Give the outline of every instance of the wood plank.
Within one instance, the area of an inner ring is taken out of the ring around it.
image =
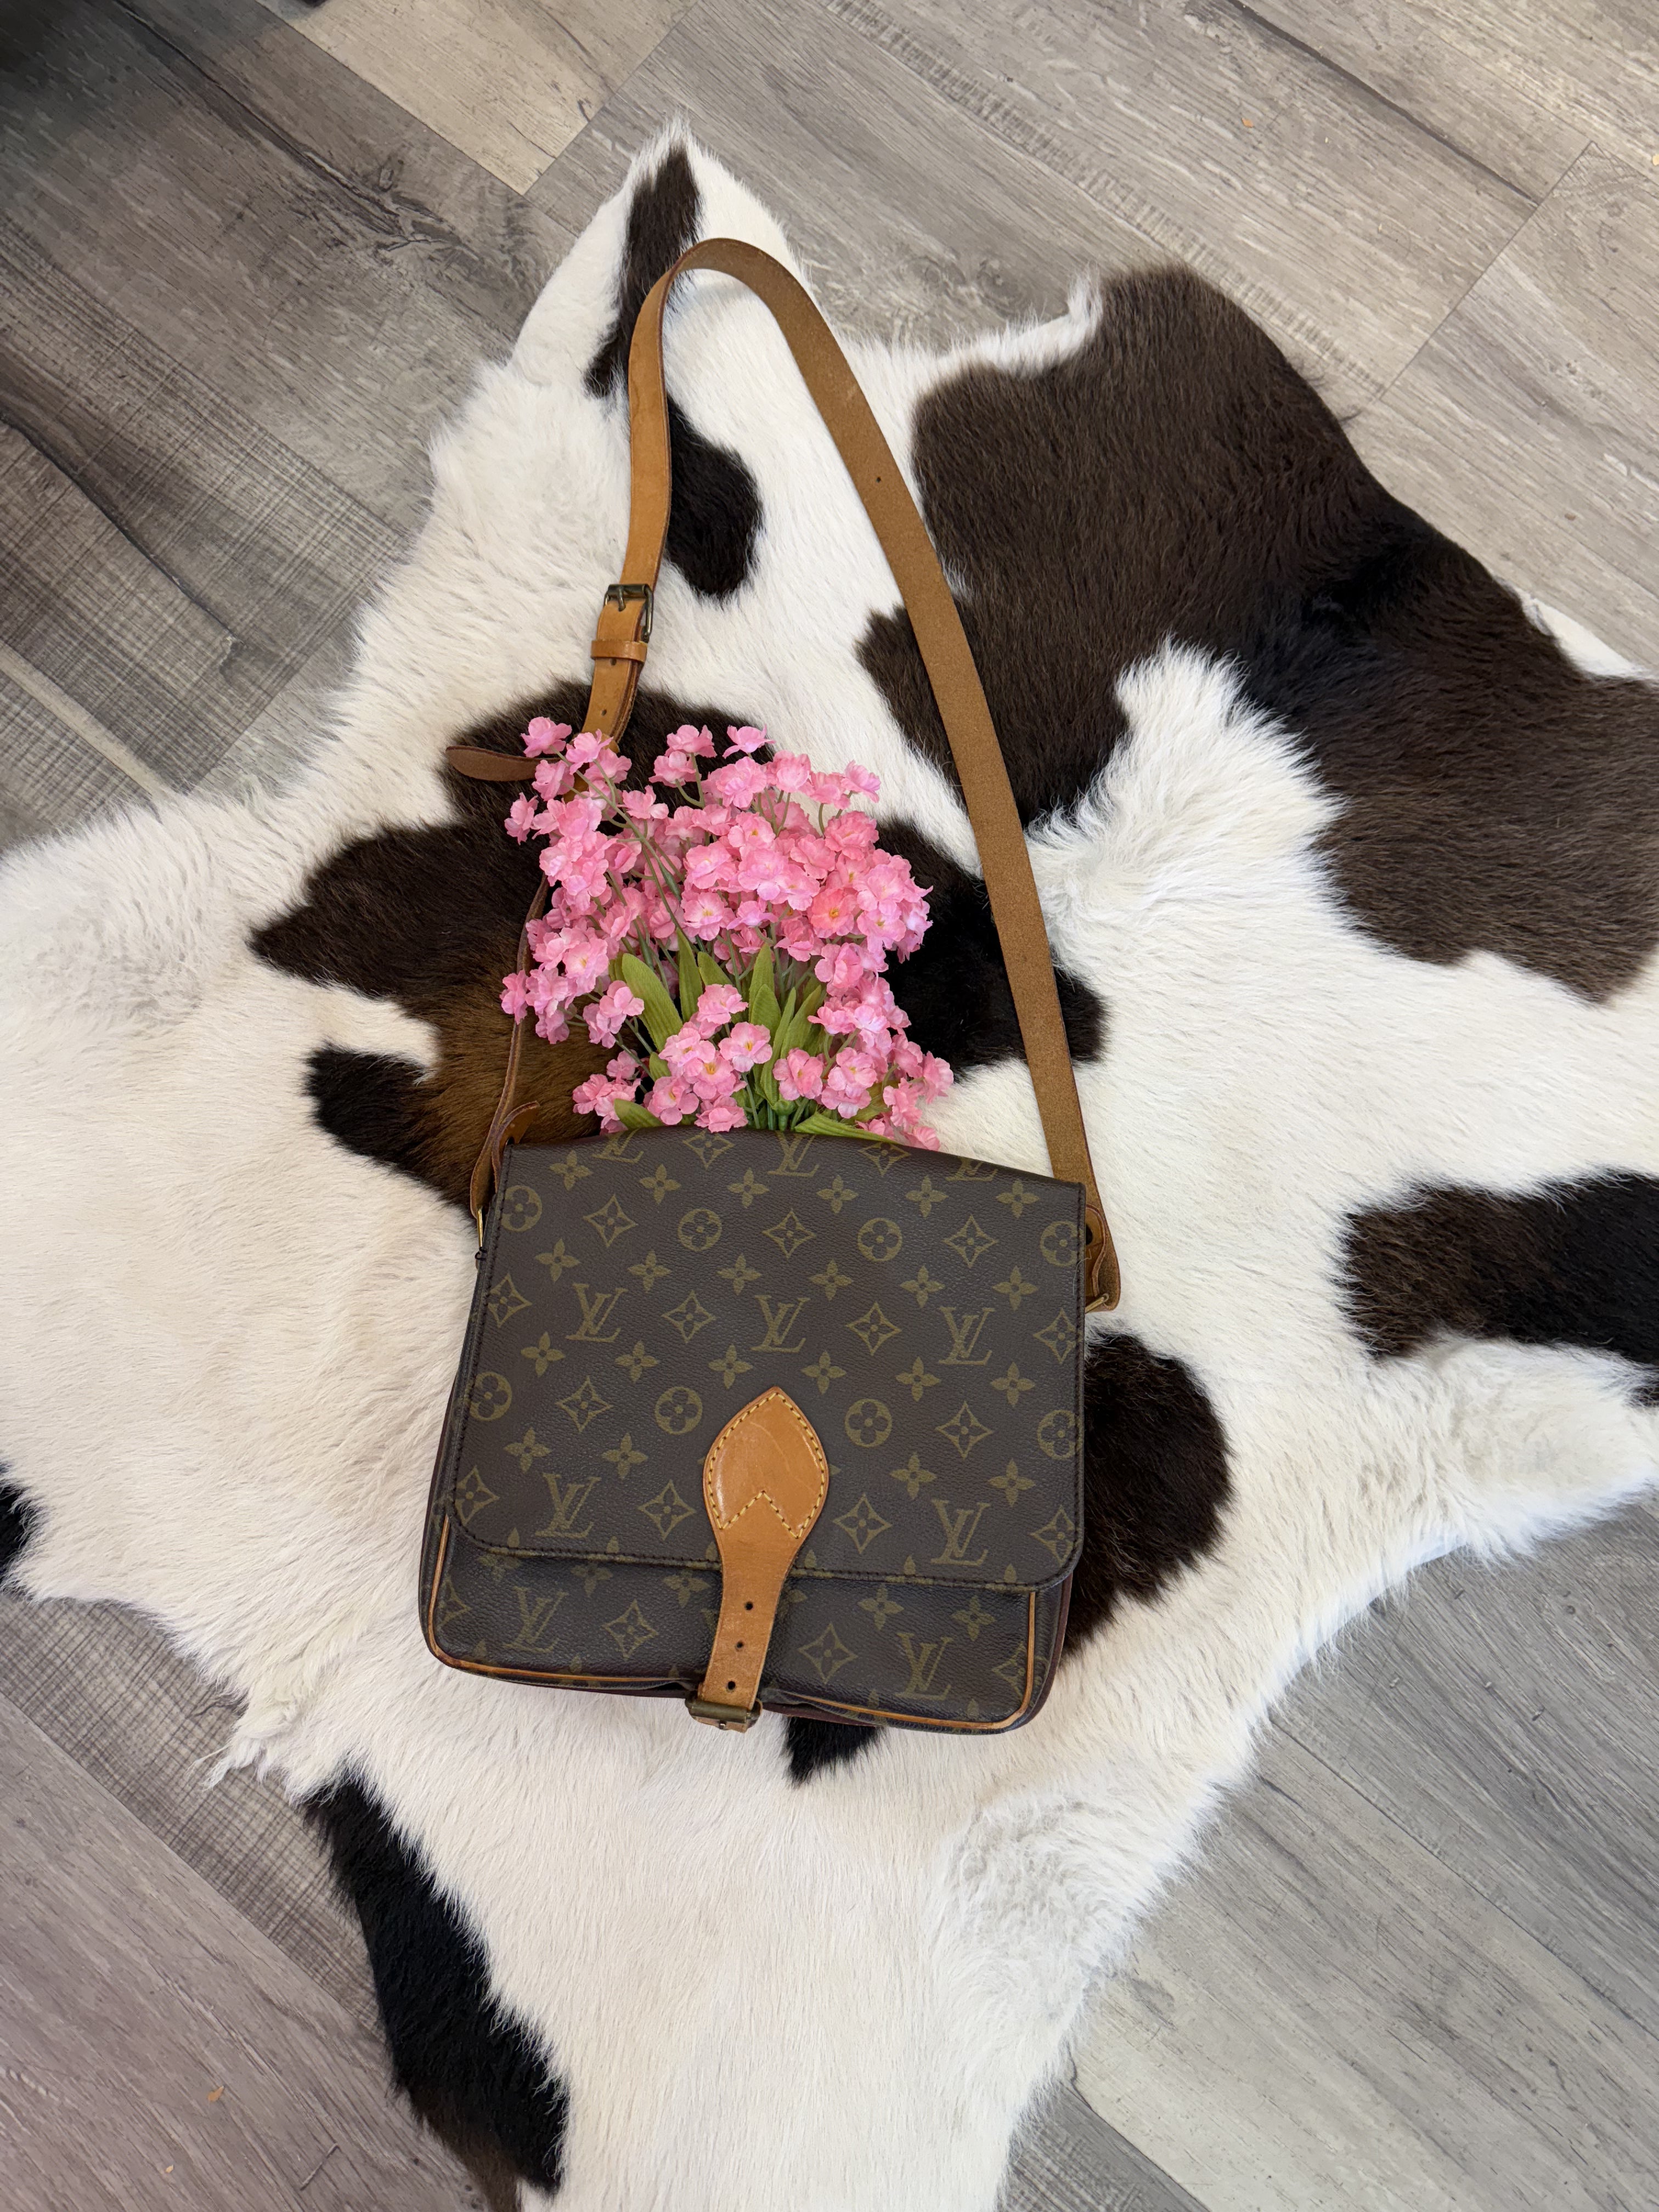
[[[140,1614],[114,1606],[37,1605],[10,1593],[0,1596],[0,1694],[103,1790],[365,2029],[374,2029],[377,2015],[359,1931],[334,1894],[319,1854],[298,1812],[276,1785],[240,1770],[210,1784],[234,1722],[234,1706],[173,1652],[159,1629]]]
[[[1017,2143],[998,2212],[1204,2212],[1206,2209],[1103,2122],[1069,2082],[1044,2102]]]
[[[1009,320],[1060,312],[1074,280],[1090,266],[1114,270],[1163,258],[1152,243],[1067,185],[988,137],[973,121],[805,0],[702,0],[538,184],[530,198],[576,227],[621,183],[629,160],[675,112],[684,112],[698,137],[780,216],[829,314],[840,329],[883,341],[949,343]]]
[[[952,0],[821,0],[826,10],[974,118],[988,135],[1040,162],[1214,279],[1273,331],[1316,358],[1339,409],[1373,395],[1396,374],[1526,218],[1533,199],[1227,0],[1182,0],[1182,5],[1080,9],[1069,0],[1029,0],[1016,11],[988,8],[964,17]]]
[[[92,301],[399,535],[418,520],[427,490],[424,448],[435,423],[462,398],[481,358],[502,352],[568,234],[252,0],[141,0],[146,21],[130,9],[72,0],[52,15],[33,58],[0,79],[0,192],[9,220]]]
[[[1458,44],[1451,32],[1454,11],[1438,4],[1417,6],[1403,0],[1249,0],[1248,12],[1261,23],[1303,45],[1333,68],[1344,72],[1468,159],[1505,179],[1534,199],[1542,199],[1585,147],[1588,128],[1529,94],[1487,41]]]
[[[1215,2212],[1627,2212],[1659,2200],[1659,2151],[1652,2125],[1652,2083],[1659,2075],[1659,2045],[1289,1737],[1273,1735],[1257,1778],[1231,1802],[1201,1870],[1176,1886],[1122,1972],[1106,1984],[1077,2070],[1079,2087],[1094,2108]]]
[[[1650,0],[1461,0],[1453,7],[1440,0],[1252,0],[1250,10],[1296,33],[1431,123],[1443,122],[1449,137],[1474,150],[1488,146],[1497,165],[1529,160],[1548,144],[1538,118],[1552,113],[1581,143],[1592,135],[1602,149],[1650,167],[1659,155],[1659,30]]]
[[[341,629],[400,543],[388,525],[267,434],[73,281],[27,235],[0,218],[0,386],[7,422],[0,429],[0,645],[16,663],[5,672],[96,751],[101,731],[119,774],[153,791],[190,788],[225,752],[325,635]]]
[[[525,191],[653,49],[692,0],[264,0],[267,7],[516,191]]]
[[[1659,358],[1659,185],[1594,148],[1588,151],[1381,401],[1351,426],[1358,447],[1389,486],[1507,578],[1583,622],[1633,659],[1659,668],[1659,582],[1653,566],[1653,525],[1659,510],[1659,460],[1654,453],[1655,363]]]
[[[349,2212],[395,2203],[402,2212],[456,2212],[472,2199],[459,2171],[393,2100],[374,2040],[14,1709],[0,1698],[0,1799],[8,1808],[8,1848],[0,1866],[0,2128],[9,2203],[62,2212]]]
[[[1455,1875],[1533,1937],[1624,2016],[1659,2036],[1659,1929],[1652,1906],[1659,1884],[1659,1662],[1651,1628],[1659,1613],[1659,1511],[1637,1507],[1600,1526],[1550,1544],[1528,1561],[1489,1569],[1465,1559],[1443,1561],[1419,1578],[1353,1641],[1328,1682],[1300,1686],[1289,1699],[1279,1725]]]

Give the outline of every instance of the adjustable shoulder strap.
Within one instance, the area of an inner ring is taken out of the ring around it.
[[[836,340],[803,287],[772,257],[742,241],[717,238],[696,244],[651,289],[633,333],[629,372],[632,467],[629,529],[620,580],[607,591],[592,646],[594,679],[585,727],[619,736],[627,723],[646,658],[672,489],[662,354],[663,318],[668,291],[684,272],[708,269],[736,278],[761,298],[776,320],[866,511],[897,584],[939,709],[976,842],[1054,1174],[1084,1187],[1088,1239],[1086,1298],[1091,1310],[1118,1302],[1118,1267],[1093,1171],[1042,910],[1004,759],[961,620],[927,532],[890,450]],[[514,1064],[481,1167],[485,1168],[510,1118],[518,1054],[515,1029]],[[470,751],[456,765],[471,769]]]

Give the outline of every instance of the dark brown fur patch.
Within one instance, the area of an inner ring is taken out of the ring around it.
[[[1435,963],[1492,950],[1598,998],[1628,984],[1659,941],[1659,696],[1644,684],[1583,675],[1528,622],[1511,593],[1376,483],[1318,396],[1243,313],[1188,271],[1127,276],[1107,288],[1099,328],[1073,358],[1029,374],[973,366],[931,393],[917,409],[913,456],[929,526],[951,572],[1024,818],[1072,806],[1104,765],[1125,726],[1114,689],[1121,672],[1173,639],[1232,660],[1253,702],[1282,720],[1346,810],[1325,840],[1335,884],[1359,922],[1398,951]],[[903,616],[880,614],[868,626],[861,656],[913,744],[950,772],[942,730]]]
[[[1644,1395],[1659,1399],[1659,1180],[1632,1174],[1610,1173],[1551,1186],[1541,1193],[1515,1198],[1463,1187],[1425,1190],[1405,1206],[1360,1212],[1350,1222],[1346,1257],[1349,1307],[1354,1327],[1379,1357],[1406,1357],[1443,1334],[1594,1350],[1616,1355],[1644,1371]]]
[[[738,455],[704,439],[671,397],[669,416],[673,497],[665,547],[666,557],[696,589],[709,597],[723,599],[736,592],[750,575],[762,509],[753,477]],[[674,146],[635,192],[629,207],[615,321],[588,368],[586,386],[597,397],[624,388],[629,343],[641,310],[652,285],[699,236],[702,210],[699,188],[684,149]]]
[[[1183,1362],[1155,1354],[1133,1336],[1114,1334],[1103,1339],[1088,1354],[1085,1376],[1085,1495],[1083,1551],[1073,1581],[1067,1636],[1071,1650],[1108,1623],[1123,1596],[1148,1601],[1217,1543],[1230,1487],[1225,1435],[1207,1396]]]
[[[318,984],[342,985],[395,1003],[435,1030],[439,1062],[430,1077],[396,1058],[327,1048],[313,1058],[309,1084],[320,1124],[353,1149],[414,1174],[455,1203],[465,1204],[471,1172],[498,1097],[510,1031],[499,1004],[501,978],[516,963],[518,935],[538,881],[536,848],[514,844],[502,823],[516,787],[474,781],[447,772],[455,818],[434,828],[389,830],[343,848],[313,872],[301,904],[256,933],[253,950],[278,967]],[[571,1090],[606,1058],[578,1035],[557,1048],[526,1036],[523,1095],[548,1102],[528,1139],[551,1143],[592,1130],[569,1104]],[[642,690],[623,749],[635,761],[654,757],[670,730],[689,720],[720,730],[743,718]],[[586,693],[574,684],[474,727],[463,742],[511,751],[535,713],[578,726],[586,706]]]

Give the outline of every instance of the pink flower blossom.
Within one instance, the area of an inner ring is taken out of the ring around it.
[[[817,1055],[804,1048],[796,1048],[787,1054],[775,1069],[775,1079],[780,1094],[787,1101],[816,1100],[822,1095],[824,1079],[824,1065]]]
[[[713,890],[688,890],[681,902],[681,921],[689,938],[700,942],[712,942],[729,927],[733,918],[726,900]]]
[[[612,1045],[624,1022],[644,1012],[644,1002],[623,981],[613,981],[599,999],[586,1007],[584,1018],[589,1036],[597,1044]]]
[[[769,787],[769,769],[744,757],[715,769],[704,778],[704,787],[721,801],[740,807],[747,807]]]
[[[681,787],[695,781],[697,774],[694,760],[683,753],[666,752],[656,757],[652,772],[653,780],[659,784],[672,787]]]
[[[523,749],[528,756],[544,755],[554,750],[569,737],[571,726],[555,723],[544,716],[537,716],[531,719],[524,734]]]
[[[764,729],[747,726],[728,726],[726,733],[729,742],[726,757],[729,759],[738,754],[751,756],[767,743],[767,734]]]
[[[706,1036],[733,1018],[745,1009],[746,1002],[741,991],[731,984],[705,986],[700,995],[692,1021],[695,1026]]]
[[[534,799],[526,795],[516,799],[511,805],[506,821],[507,831],[518,842],[523,843],[537,823],[538,809]]]
[[[666,744],[672,753],[694,757],[713,757],[716,750],[711,733],[706,726],[702,727],[687,724],[667,735]]]
[[[520,1020],[531,1006],[530,979],[522,970],[515,969],[503,978],[501,997],[501,1010],[517,1021]]]
[[[721,1057],[731,1069],[742,1072],[769,1060],[773,1054],[773,1044],[769,1030],[756,1022],[742,1022],[735,1024],[719,1048]]]
[[[700,1125],[708,1130],[720,1132],[745,1126],[746,1117],[742,1109],[730,1101],[722,1100],[711,1103],[704,1106],[698,1116]]]
[[[645,1102],[647,1109],[659,1121],[667,1126],[676,1126],[696,1110],[696,1100],[689,1085],[678,1078],[672,1076],[656,1080]]]

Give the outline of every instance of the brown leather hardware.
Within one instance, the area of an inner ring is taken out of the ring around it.
[[[746,1729],[758,1715],[759,1684],[787,1574],[823,1508],[828,1490],[829,1468],[822,1444],[811,1421],[784,1390],[773,1387],[744,1407],[720,1431],[704,1460],[702,1491],[722,1562],[721,1603],[708,1667],[696,1698],[687,1702],[694,1717],[725,1728]]]
[[[649,636],[672,495],[671,454],[662,351],[664,308],[671,289],[683,274],[708,270],[735,278],[762,299],[776,321],[868,515],[897,586],[939,710],[976,842],[1054,1176],[1081,1185],[1085,1194],[1085,1301],[1090,1311],[1115,1307],[1121,1293],[1118,1265],[1091,1158],[1040,900],[1002,752],[962,622],[923,520],[848,362],[812,300],[788,271],[762,250],[739,240],[714,238],[690,247],[656,283],[643,303],[630,344],[629,380],[632,468],[629,526],[620,581],[609,587],[595,628],[593,683],[583,728],[620,737],[631,711]],[[473,1182],[488,1193],[497,1133],[512,1103],[514,1061]],[[465,773],[477,773],[458,755],[450,758]]]

